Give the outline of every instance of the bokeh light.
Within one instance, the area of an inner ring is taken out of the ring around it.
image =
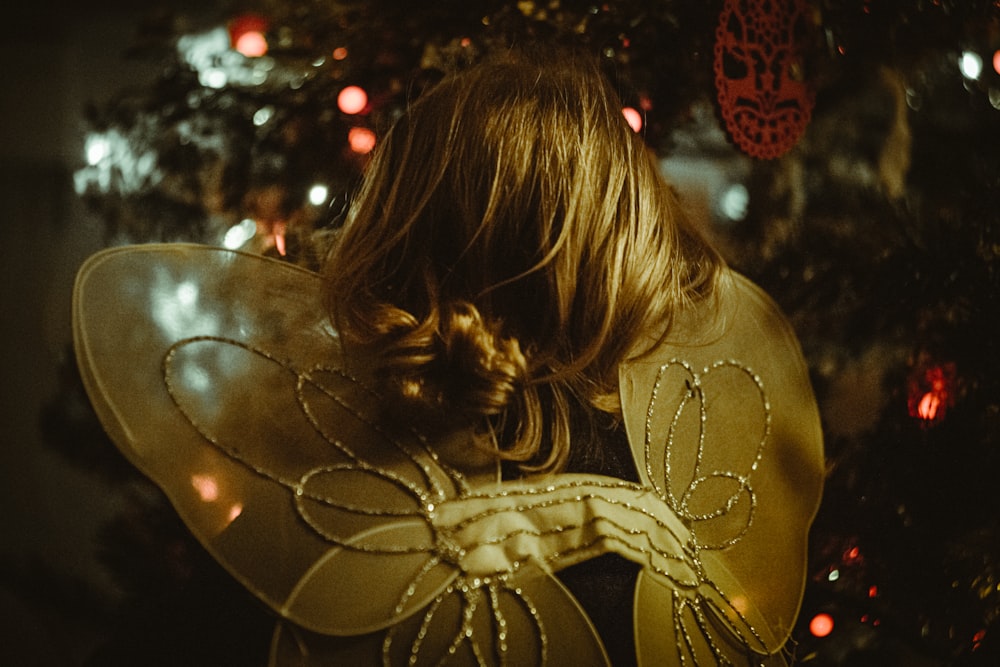
[[[204,502],[213,502],[219,498],[219,488],[218,483],[214,476],[207,474],[196,474],[191,477],[191,484]]]
[[[343,112],[347,114],[357,114],[364,110],[368,103],[368,96],[364,89],[358,86],[351,85],[342,89],[338,96],[337,100],[338,108]]]
[[[826,613],[819,613],[812,618],[809,624],[809,629],[812,635],[820,638],[828,636],[832,633],[834,626],[834,621],[831,615]]]
[[[643,123],[642,115],[635,109],[631,107],[624,107],[622,112],[633,131],[638,133],[642,129]]]
[[[268,47],[265,35],[269,25],[267,17],[252,13],[247,13],[238,16],[231,20],[228,26],[230,43],[235,50],[247,57],[258,57],[266,54]]]
[[[256,235],[256,224],[254,220],[250,219],[245,219],[229,228],[224,236],[223,243],[224,247],[231,249],[236,249],[241,247],[248,241]]]
[[[235,49],[243,55],[249,57],[259,57],[265,55],[268,49],[267,41],[265,37],[262,33],[255,31],[250,31],[244,33],[238,37],[234,45]]]
[[[275,107],[268,105],[266,106],[262,107],[255,112],[253,116],[253,122],[255,126],[263,126],[275,116]]]
[[[719,205],[722,213],[731,221],[739,221],[745,219],[748,213],[750,196],[747,187],[740,183],[733,183],[723,193]]]
[[[316,206],[322,205],[327,199],[329,191],[326,185],[316,184],[310,188],[308,195],[309,202]]]
[[[348,137],[348,141],[351,148],[355,153],[366,154],[370,152],[374,149],[376,142],[376,137],[373,131],[367,128],[359,127],[354,127],[349,130]]]
[[[963,76],[971,80],[978,80],[981,74],[983,65],[982,58],[974,52],[964,51],[959,61],[959,66]]]
[[[111,148],[109,140],[104,135],[91,135],[86,138],[85,145],[85,150],[87,163],[92,166],[96,165],[109,156],[111,152]]]

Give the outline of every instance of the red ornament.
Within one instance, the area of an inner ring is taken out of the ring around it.
[[[806,27],[807,6],[804,0],[726,0],[717,28],[714,55],[715,80],[721,113],[730,136],[745,153],[757,158],[776,158],[789,150],[800,137],[809,121],[814,102],[814,93],[803,79],[802,50]]]

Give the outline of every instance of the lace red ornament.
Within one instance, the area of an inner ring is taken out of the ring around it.
[[[778,157],[789,150],[801,136],[809,120],[814,102],[814,94],[804,80],[801,53],[806,27],[806,5],[804,0],[726,0],[717,28],[714,55],[715,80],[721,113],[731,138],[746,153],[754,157],[769,159]]]

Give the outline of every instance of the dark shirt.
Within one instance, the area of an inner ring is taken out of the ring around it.
[[[576,598],[590,618],[601,637],[614,667],[628,667],[636,665],[633,616],[633,602],[636,577],[640,569],[638,565],[615,554],[606,554],[560,571],[557,576]],[[623,425],[601,415],[590,438],[584,437],[587,446],[574,448],[566,472],[598,474],[638,482],[638,475]]]

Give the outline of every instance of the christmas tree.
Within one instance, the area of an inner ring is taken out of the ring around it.
[[[811,534],[810,577],[794,642],[798,662],[817,665],[993,665],[1000,660],[1000,502],[993,490],[1000,463],[1000,354],[995,318],[1000,298],[1000,4],[984,0],[826,0],[819,2],[664,0],[653,2],[446,0],[418,8],[402,0],[274,1],[229,4],[200,22],[161,13],[139,27],[133,55],[162,63],[160,77],[90,111],[86,162],[76,174],[77,191],[106,222],[107,241],[185,240],[244,247],[315,267],[314,234],[337,224],[373,146],[423,87],[495,50],[538,39],[572,44],[600,55],[634,121],[693,216],[735,267],[763,285],[786,310],[803,344],[823,416],[829,466],[824,501]],[[263,627],[263,611],[218,573],[155,493],[133,480],[82,404],[78,382],[70,371],[48,414],[49,439],[75,460],[137,486],[137,510],[107,530],[107,560],[130,594],[132,618],[156,618],[167,664],[216,664],[232,638],[248,665],[267,648],[235,640],[248,627]],[[135,648],[123,639],[139,625],[125,623],[103,654],[105,664]],[[186,642],[201,653],[179,656],[174,639],[214,627],[213,642]],[[220,627],[219,600],[240,600],[247,613]],[[757,72],[747,62],[770,64]]]

